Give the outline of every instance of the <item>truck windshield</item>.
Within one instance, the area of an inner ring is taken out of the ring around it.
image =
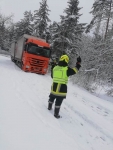
[[[44,57],[48,57],[49,59],[50,55],[50,49],[49,48],[34,46],[36,45],[31,45],[28,49],[28,53],[29,53],[42,56]]]

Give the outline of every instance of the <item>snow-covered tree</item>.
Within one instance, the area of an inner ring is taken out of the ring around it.
[[[112,61],[113,55],[113,41],[112,36],[113,38],[113,33],[112,28],[113,30],[112,24],[113,24],[112,20],[113,12],[112,8],[113,6],[113,1],[111,0],[95,0],[95,1],[92,8],[93,9],[91,12],[93,15],[93,17],[90,23],[87,27],[86,33],[89,32],[90,32],[90,30],[94,28],[93,36],[89,41],[91,42],[89,42],[84,39],[83,40],[83,45],[87,45],[87,41],[90,48],[90,50],[88,47],[86,51],[84,46],[84,50],[82,53],[84,59],[87,60],[84,64],[84,67],[83,72],[85,72],[84,76],[82,76],[84,74],[81,74],[81,80],[83,84],[83,82],[85,83],[86,81],[85,87],[86,85],[89,89],[91,85],[92,87],[92,80],[89,79],[93,79],[94,81],[97,85],[102,84],[108,84],[110,80],[111,81],[112,81],[113,69],[112,70],[113,59]],[[84,57],[85,55],[86,57],[86,58]]]
[[[59,56],[62,54],[63,54],[65,48],[65,50],[66,50],[68,46],[69,42],[69,40],[70,39],[66,38],[66,32],[64,37],[64,32],[65,28],[63,27],[61,23],[53,22],[53,23],[50,28],[51,34],[51,45],[53,49],[53,53]]]
[[[32,11],[25,11],[24,15],[24,19],[22,21],[23,28],[24,30],[24,34],[27,34],[32,35],[33,31],[33,25],[32,20],[33,22],[33,16],[31,12]]]
[[[15,24],[12,22],[8,28],[8,35],[9,41],[10,43],[14,41],[15,39]]]
[[[63,16],[61,16],[61,22],[56,25],[53,30],[54,30],[53,37],[53,41],[54,49],[56,49],[55,45],[58,47],[61,52],[61,53],[65,51],[65,53],[68,53],[69,55],[73,54],[71,55],[79,53],[80,49],[80,46],[81,36],[84,30],[84,25],[86,24],[83,24],[79,23],[79,16],[80,18],[81,14],[79,14],[79,12],[81,8],[78,7],[79,3],[79,1],[77,0],[69,0],[68,2],[68,6],[64,11],[65,15]]]
[[[20,20],[22,21],[17,22],[14,27],[15,29],[14,33],[15,31],[14,37],[17,39],[24,34],[27,34],[32,35],[33,33],[33,25],[32,20],[33,22],[33,16],[31,12],[32,11],[25,11],[24,14],[24,18]]]
[[[95,28],[95,34],[98,35],[100,30],[100,27],[104,25],[105,24],[106,24],[105,28],[104,39],[106,39],[107,34],[110,24],[111,20],[112,22],[113,12],[113,0],[95,0],[94,5],[93,3],[92,11],[90,12],[93,16],[93,17],[90,23],[87,27],[86,33],[91,32],[89,31],[93,28]]]
[[[4,49],[8,50],[9,48],[8,49],[9,43],[9,38],[8,40],[9,30],[8,29],[10,24],[12,20],[13,15],[5,16],[1,14],[0,15],[0,46],[3,50]]]
[[[49,15],[49,11],[51,10],[48,9],[47,0],[42,0],[42,2],[40,2],[40,6],[39,10],[35,10],[34,13],[34,25],[35,35],[41,38],[47,39],[46,38],[46,34],[48,31],[47,30],[49,21],[50,23]]]

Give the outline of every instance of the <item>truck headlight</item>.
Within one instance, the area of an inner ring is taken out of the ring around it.
[[[30,68],[30,66],[26,65],[26,68]]]

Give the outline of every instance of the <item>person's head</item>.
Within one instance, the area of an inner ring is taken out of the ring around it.
[[[69,61],[69,57],[66,55],[62,55],[59,60],[60,61],[65,61],[68,65]]]

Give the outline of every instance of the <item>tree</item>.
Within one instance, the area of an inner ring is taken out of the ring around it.
[[[0,15],[0,47],[5,50],[8,50],[9,48],[9,41],[8,37],[9,31],[8,33],[9,29],[8,31],[10,24],[11,24],[13,15],[5,16],[1,14]]]
[[[95,30],[93,34],[94,35],[91,39],[92,46],[89,52],[89,49],[86,54],[88,54],[88,56],[92,61],[89,60],[89,62],[87,66],[85,67],[87,71],[85,75],[89,74],[88,71],[90,71],[90,76],[93,76],[92,78],[96,75],[95,82],[97,85],[101,84],[105,85],[110,83],[108,82],[112,82],[113,71],[112,67],[113,59],[112,61],[113,55],[113,41],[112,36],[113,38],[113,33],[112,28],[113,30],[113,24],[112,20],[113,12],[112,7],[113,9],[113,1],[111,0],[96,0],[93,5],[93,9],[91,12],[93,15],[93,17],[90,23],[87,27],[86,33],[91,32],[89,31],[93,28],[95,28]],[[91,81],[89,82],[88,80],[88,86]],[[94,73],[96,70],[96,74],[94,75]]]
[[[25,18],[21,19],[21,21],[16,24],[16,28],[18,35],[18,37],[24,34],[27,34],[32,35],[33,33],[33,26],[32,22],[33,20],[33,16],[31,12],[32,11],[25,11],[24,13],[24,17]]]
[[[3,49],[8,49],[9,42],[8,37],[8,29],[12,19],[13,15],[5,16],[4,17],[1,13],[0,15],[0,47]]]
[[[33,22],[32,24],[33,20],[33,16],[31,12],[32,11],[25,11],[24,14],[24,18],[20,20],[22,21],[17,22],[14,26],[14,30],[15,30],[14,32],[14,36],[16,40],[21,36],[24,34],[27,34],[32,35],[33,33]]]
[[[51,10],[48,9],[47,0],[42,0],[41,4],[40,2],[40,6],[39,10],[35,10],[34,13],[34,25],[35,35],[41,38],[42,38],[46,39],[46,35],[48,26],[48,24],[50,21],[49,16],[48,18],[49,14],[48,12]]]
[[[61,21],[59,24],[58,22],[56,26],[52,26],[54,27],[53,40],[54,49],[57,49],[59,45],[59,47],[60,53],[64,52],[69,54],[70,55],[77,54],[79,52],[80,48],[80,46],[81,36],[84,30],[84,25],[86,24],[83,24],[79,23],[79,18],[81,15],[80,13],[79,15],[79,10],[82,9],[78,7],[79,3],[79,1],[77,0],[69,0],[68,3],[68,7],[64,10],[65,16],[61,16]],[[57,45],[57,48],[54,46]]]
[[[98,35],[100,30],[101,25],[102,23],[102,25],[106,23],[105,31],[104,36],[103,38],[106,39],[107,34],[110,24],[110,19],[112,18],[113,14],[113,0],[96,0],[93,5],[92,10],[90,13],[93,15],[93,18],[88,26],[87,25],[86,33],[90,32],[90,31],[94,26],[95,28],[95,34]]]
[[[113,8],[112,3],[113,5],[113,1],[111,0],[110,0],[107,2],[107,6],[108,5],[106,14],[107,18],[106,28],[105,35],[104,39],[106,39],[106,38],[108,31],[110,20],[110,19],[113,15],[113,9],[112,11]]]

